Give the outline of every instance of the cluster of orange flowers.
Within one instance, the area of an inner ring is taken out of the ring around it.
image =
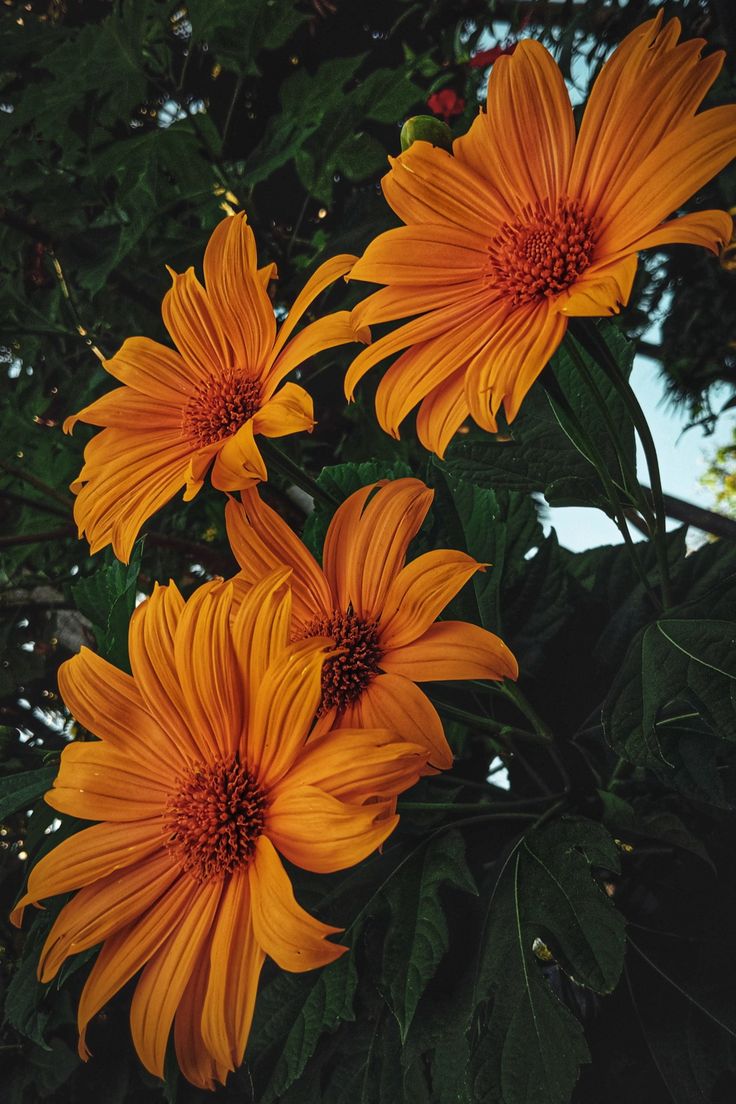
[[[78,1006],[81,1054],[89,1021],[119,989],[140,972],[131,1007],[132,1039],[145,1066],[160,1077],[172,1024],[178,1062],[188,1080],[210,1089],[242,1061],[264,957],[293,972],[324,966],[347,949],[329,938],[340,930],[312,918],[296,901],[280,856],[306,870],[327,874],[357,864],[385,841],[397,824],[396,798],[422,775],[450,768],[453,759],[439,716],[417,684],[435,680],[516,678],[517,662],[500,638],[475,625],[436,618],[481,565],[461,551],[434,550],[407,562],[408,549],[431,507],[432,491],[414,477],[363,487],[339,507],[326,534],[321,567],[256,489],[268,474],[256,440],[314,428],[310,394],[285,377],[319,351],[350,342],[364,343],[344,380],[348,397],[368,368],[400,351],[377,389],[379,424],[392,435],[418,403],[418,438],[440,457],[467,416],[492,432],[502,403],[509,421],[563,337],[569,316],[610,314],[628,302],[640,250],[676,240],[716,250],[731,234],[731,218],[719,210],[663,221],[730,160],[736,140],[736,107],[695,113],[723,63],[719,53],[701,59],[702,41],[679,44],[677,20],[662,28],[661,16],[631,33],[608,61],[593,90],[578,136],[560,70],[540,43],[526,39],[491,70],[487,107],[449,153],[419,141],[394,161],[382,185],[388,202],[405,225],[379,236],[362,255],[331,258],[309,280],[278,331],[267,290],[275,266],[258,268],[254,236],[242,213],[217,225],[204,254],[204,286],[192,271],[173,276],[162,314],[176,349],[142,337],[129,338],[105,367],[122,384],[69,419],[103,427],[87,446],[76,491],[75,519],[94,552],[108,545],[125,561],[143,524],[181,488],[187,500],[197,494],[210,467],[212,486],[228,493],[226,530],[241,570],[233,580],[205,582],[186,603],[173,583],[159,588],[133,614],[129,638],[130,676],[85,649],[61,668],[58,684],[69,711],[98,740],[73,742],[65,749],[48,804],[67,815],[98,822],[57,845],[32,871],[14,922],[28,905],[75,889],[53,926],[41,954],[39,976],[48,982],[68,956],[102,943]],[[295,333],[298,322],[320,292],[340,276],[384,285],[353,309],[317,319]],[[412,318],[372,343],[368,326]]]

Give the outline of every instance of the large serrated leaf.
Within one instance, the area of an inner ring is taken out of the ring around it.
[[[138,541],[129,564],[125,565],[114,559],[96,572],[72,585],[71,589],[74,600],[78,608],[93,624],[100,654],[117,666],[129,670],[127,642],[129,622],[135,606],[137,580],[140,569],[142,542]]]
[[[261,1098],[261,1104],[278,1101],[280,1097],[302,1074],[322,1035],[333,1030],[341,1021],[354,1019],[353,1000],[358,978],[352,954],[348,953],[331,965],[313,973],[303,991],[269,1082]]]
[[[383,958],[383,977],[392,1010],[399,1024],[402,1042],[405,1040],[421,997],[433,977],[449,945],[449,933],[440,891],[443,886],[453,887],[468,893],[477,894],[477,888],[466,862],[464,842],[460,833],[450,832],[436,838],[403,868],[401,877],[392,881],[386,894],[391,910],[391,922],[384,945]]]
[[[619,856],[613,840],[600,825],[580,818],[567,818],[527,834],[510,853],[490,899],[476,982],[476,1002],[484,1006],[485,1027],[472,1055],[470,1075],[476,1098],[506,1104],[568,1104],[581,1064],[589,1059],[581,1025],[549,988],[533,949],[535,940],[541,939],[573,981],[602,993],[613,991],[623,966],[624,944],[624,921],[592,876],[591,866],[617,871]]]

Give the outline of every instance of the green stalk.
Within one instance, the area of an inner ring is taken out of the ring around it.
[[[452,705],[440,699],[434,698],[434,703],[437,708],[451,718],[467,724],[478,729],[488,731],[501,736],[535,742],[549,742],[550,737],[546,736],[541,739],[537,733],[523,730],[488,717],[482,716]]]
[[[606,402],[584,358],[581,354],[577,340],[569,333],[565,347],[589,392],[607,428],[611,442],[616,453],[623,481],[623,489],[635,497],[639,510],[650,529],[650,533],[654,533],[655,516],[650,503],[644,495],[637,475],[635,462],[631,464],[618,447],[618,430],[614,423]]]
[[[661,478],[656,449],[649,425],[633,390],[622,374],[616,360],[596,326],[587,319],[573,319],[570,328],[580,342],[604,369],[622,399],[641,442],[648,470],[655,513],[655,525],[654,543],[659,567],[663,604],[665,609],[672,604],[666,543],[666,519]]]
[[[260,444],[267,466],[272,467],[283,476],[308,494],[315,500],[326,506],[334,508],[340,504],[332,495],[321,487],[318,482],[274,444],[270,439]]]
[[[627,525],[624,507],[615,484],[608,471],[606,463],[592,440],[576,415],[554,377],[550,374],[541,377],[561,427],[572,443],[584,457],[595,469],[601,481],[614,513],[614,520],[622,536],[634,566],[645,590],[658,613],[661,606],[649,585],[649,581],[643,568]],[[565,426],[557,407],[570,426],[569,431]]]
[[[530,722],[540,741],[547,743],[553,742],[554,736],[548,727],[525,696],[516,683],[505,681],[498,684],[498,690],[515,704],[517,708]]]

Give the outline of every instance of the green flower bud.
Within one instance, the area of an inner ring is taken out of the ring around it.
[[[401,130],[400,139],[402,152],[406,151],[413,143],[418,140],[430,142],[434,146],[444,149],[451,153],[453,137],[450,129],[447,124],[433,116],[411,116],[404,124]]]

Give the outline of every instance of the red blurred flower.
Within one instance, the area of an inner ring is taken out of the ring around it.
[[[518,43],[513,41],[497,45],[490,49],[475,54],[468,62],[469,66],[473,68],[485,68],[492,65],[501,55],[512,55]]]
[[[433,114],[441,116],[446,123],[452,118],[461,114],[465,108],[465,100],[461,97],[452,88],[445,88],[432,94],[427,101],[427,105]]]

